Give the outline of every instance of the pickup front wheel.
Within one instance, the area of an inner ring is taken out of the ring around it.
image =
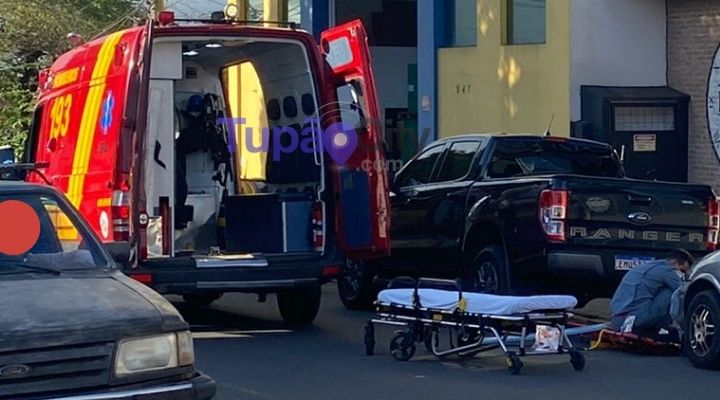
[[[376,288],[373,282],[373,276],[372,272],[362,260],[347,259],[341,277],[337,279],[338,293],[341,301],[348,310],[370,310],[377,294]]]
[[[476,292],[495,294],[506,294],[508,291],[508,271],[504,249],[498,245],[491,245],[483,248],[477,253],[468,269],[468,275],[466,279],[470,290]]]

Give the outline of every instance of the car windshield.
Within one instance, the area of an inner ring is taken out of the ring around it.
[[[96,241],[92,240],[87,231],[79,226],[77,214],[73,213],[67,205],[56,196],[44,194],[0,194],[0,218],[3,222],[0,234],[0,274],[4,275],[22,272],[37,272],[60,273],[64,271],[108,267],[108,260],[100,250]]]

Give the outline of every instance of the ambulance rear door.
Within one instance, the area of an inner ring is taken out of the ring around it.
[[[323,147],[334,162],[335,197],[340,200],[336,207],[338,237],[341,249],[347,257],[364,258],[388,255],[390,250],[389,243],[389,186],[383,151],[379,110],[372,70],[366,31],[360,19],[324,31],[321,36],[321,50],[332,71],[331,78],[336,87],[337,103],[324,106],[321,115],[323,122]]]

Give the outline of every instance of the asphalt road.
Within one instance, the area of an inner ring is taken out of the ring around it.
[[[478,398],[483,399],[674,399],[687,398],[710,399],[717,397],[719,372],[696,370],[685,358],[646,356],[604,350],[587,352],[587,367],[582,373],[573,371],[566,357],[556,356],[527,359],[521,375],[511,377],[506,368],[504,359],[499,351],[484,353],[469,361],[439,361],[420,348],[411,362],[402,363],[394,360],[387,351],[392,332],[391,327],[378,327],[376,355],[372,357],[365,356],[363,342],[363,324],[373,314],[347,311],[338,300],[334,284],[324,286],[321,311],[313,327],[292,331],[282,321],[277,311],[274,296],[268,296],[267,303],[257,303],[255,296],[237,294],[227,295],[208,309],[188,309],[181,302],[175,303],[193,326],[198,367],[216,380],[218,400],[261,399],[341,399],[345,400]]]

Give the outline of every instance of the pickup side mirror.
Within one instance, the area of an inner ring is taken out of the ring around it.
[[[123,267],[128,266],[130,261],[131,246],[130,246],[129,242],[114,242],[105,244],[105,248],[110,254],[114,261],[118,264]]]

